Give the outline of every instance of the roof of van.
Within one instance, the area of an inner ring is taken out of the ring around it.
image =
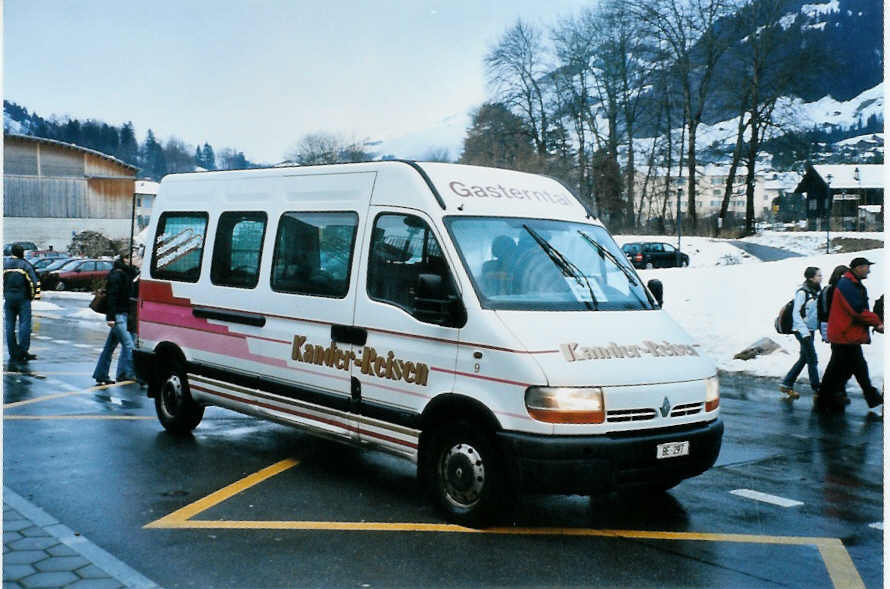
[[[185,182],[217,181],[256,178],[277,178],[297,176],[370,173],[374,175],[374,193],[372,205],[414,206],[424,209],[434,207],[450,214],[464,214],[476,216],[504,216],[583,219],[589,218],[586,210],[568,188],[553,178],[513,170],[456,164],[419,162],[400,160],[377,161],[311,166],[282,166],[237,170],[201,172],[167,175],[162,182],[162,187]]]

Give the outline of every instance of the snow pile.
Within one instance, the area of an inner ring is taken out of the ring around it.
[[[884,292],[884,253],[882,248],[854,254],[820,255],[774,262],[725,267],[644,270],[638,271],[644,282],[656,277],[664,283],[665,309],[701,346],[704,352],[716,361],[720,370],[782,378],[797,358],[799,346],[793,336],[776,334],[773,323],[779,310],[793,295],[797,287],[803,280],[803,271],[808,265],[821,268],[825,277],[824,286],[835,265],[847,265],[853,257],[860,255],[877,262],[865,284],[868,289],[871,303]],[[873,344],[862,347],[877,387],[883,376],[884,334],[873,334]],[[787,353],[781,351],[746,361],[732,359],[734,355],[763,337],[771,338],[782,346]],[[816,348],[822,374],[830,356],[830,347],[816,335]],[[800,379],[807,380],[805,368]]]
[[[826,232],[813,231],[803,232],[782,232],[764,231],[754,236],[746,237],[740,240],[746,242],[761,245],[780,248],[806,256],[819,255],[824,253],[826,248]],[[829,236],[832,239],[840,237],[852,239],[867,239],[884,241],[884,234],[880,232],[830,232]],[[849,254],[843,254],[851,257]]]

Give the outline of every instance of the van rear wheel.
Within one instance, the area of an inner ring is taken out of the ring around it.
[[[480,427],[465,421],[444,426],[433,432],[427,458],[431,485],[438,505],[450,521],[470,527],[482,527],[491,522],[503,493],[503,467],[492,440]]]
[[[155,397],[156,412],[160,422],[168,432],[178,435],[184,435],[190,433],[202,420],[204,412],[204,407],[196,403],[191,397],[186,376],[181,366],[177,361],[169,364],[162,382],[161,389]]]

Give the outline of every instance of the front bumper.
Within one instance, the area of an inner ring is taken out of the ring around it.
[[[575,494],[586,494],[644,485],[672,484],[697,475],[707,470],[715,463],[719,453],[724,426],[719,418],[711,422],[651,431],[622,432],[592,436],[548,436],[501,431],[496,435],[507,466],[508,474],[519,487],[528,492]],[[689,441],[689,456],[656,459],[656,446],[664,442]]]

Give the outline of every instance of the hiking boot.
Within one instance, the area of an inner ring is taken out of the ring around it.
[[[26,362],[37,358],[37,355],[29,353],[23,353],[19,355],[19,359]]]
[[[792,389],[794,388],[784,385],[780,385],[779,389],[782,393],[786,394],[788,398],[793,399],[799,399],[799,394]]]

